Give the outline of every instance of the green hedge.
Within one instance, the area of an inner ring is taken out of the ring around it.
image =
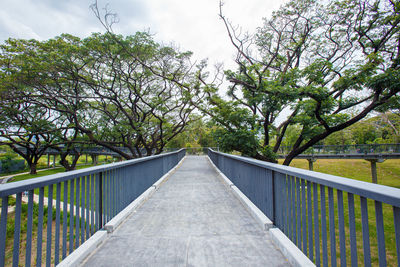
[[[2,158],[4,159],[0,159],[0,173],[8,173],[23,170],[25,167],[25,160],[18,159]]]

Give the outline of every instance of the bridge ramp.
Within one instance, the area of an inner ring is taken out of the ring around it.
[[[226,188],[205,156],[187,156],[183,163],[156,192],[113,233],[110,238],[85,261],[84,266],[234,266],[291,266],[287,260],[265,232],[242,205],[238,199]]]

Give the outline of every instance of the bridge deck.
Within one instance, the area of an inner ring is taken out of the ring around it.
[[[85,262],[85,266],[234,266],[289,266],[288,262],[275,246],[269,237],[235,197],[222,183],[217,174],[205,157],[193,156],[188,156],[180,167],[169,178],[151,198],[147,201],[121,225],[103,245]]]

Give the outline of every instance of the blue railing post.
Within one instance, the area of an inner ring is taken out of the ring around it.
[[[98,188],[98,193],[97,197],[98,205],[98,215],[97,215],[99,219],[98,220],[98,229],[102,229],[103,225],[103,172],[100,172],[98,177],[98,184],[97,182]]]
[[[272,216],[272,220],[274,224],[275,224],[277,220],[276,211],[278,209],[277,205],[278,205],[276,198],[275,179],[275,173],[276,172],[272,171],[271,179],[272,197],[272,211],[271,209]]]

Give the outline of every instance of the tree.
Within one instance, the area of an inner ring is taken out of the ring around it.
[[[234,148],[247,154],[250,142],[253,152],[253,156],[258,158],[262,151],[277,152],[285,137],[289,126],[296,125],[299,129],[293,146],[283,164],[288,165],[293,158],[332,134],[344,129],[366,117],[370,112],[389,103],[393,99],[399,96],[400,88],[399,64],[400,60],[400,44],[399,39],[400,7],[396,1],[364,1],[360,0],[320,2],[312,0],[303,1],[292,0],[273,13],[272,17],[264,20],[263,26],[258,29],[256,34],[240,36],[223,14],[221,5],[220,16],[225,25],[230,39],[237,51],[236,62],[239,69],[224,71],[231,84],[228,94],[231,100],[215,100],[219,97],[211,91],[208,98],[208,105],[214,108],[213,116],[227,132],[231,131],[232,115],[237,111],[229,107],[236,104],[241,113],[246,114],[238,124],[237,116],[233,116],[236,125],[240,125],[240,131],[247,131],[245,146]],[[279,125],[274,124],[281,111],[291,111],[286,119]],[[267,160],[274,161],[273,154],[265,153]],[[247,119],[252,115],[252,122]]]
[[[400,139],[400,119],[397,115],[390,112],[380,113],[375,116],[358,122],[348,128],[349,136],[348,140],[352,141],[355,144],[361,144],[384,143],[399,143]]]
[[[47,110],[51,110],[50,114],[59,114],[60,118],[67,126],[66,132],[61,133],[57,136],[70,144],[72,143],[65,139],[82,134],[89,140],[85,142],[103,146],[128,159],[148,155],[161,153],[167,142],[181,132],[190,120],[190,115],[194,109],[190,99],[196,92],[193,84],[197,80],[190,61],[191,52],[179,52],[175,47],[163,46],[155,42],[149,34],[139,32],[132,36],[122,37],[110,33],[93,35],[82,40],[67,34],[43,42],[9,39],[2,47],[2,74],[7,82],[2,85],[3,90],[14,91],[18,98]]]
[[[6,145],[11,148],[14,152],[18,154],[25,159],[30,169],[30,174],[36,174],[37,164],[41,156],[45,154],[46,150],[52,146],[55,138],[55,132],[54,125],[52,123],[53,118],[47,110],[30,103],[22,102],[17,102],[10,100],[8,96],[4,96],[4,91],[0,97],[0,103],[2,107],[0,111],[0,145]]]
[[[213,124],[204,120],[205,119],[198,115],[193,115],[191,123],[186,127],[185,131],[182,132],[169,142],[168,141],[167,148],[180,148],[187,147],[187,144],[190,144],[191,147],[217,147],[217,143],[213,137],[213,131],[215,128]]]

